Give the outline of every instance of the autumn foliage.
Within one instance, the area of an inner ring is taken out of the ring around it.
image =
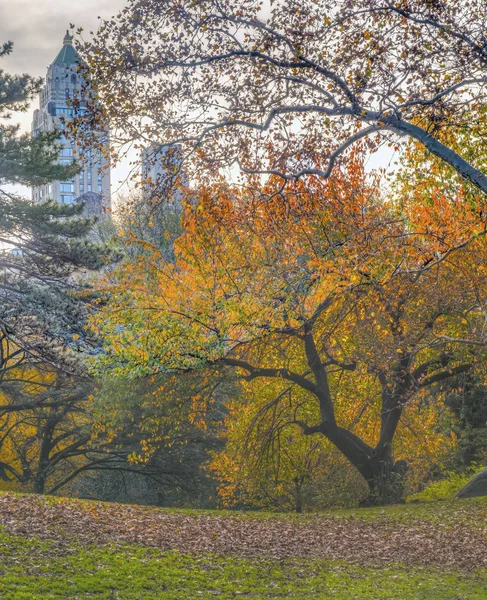
[[[483,294],[486,272],[483,221],[476,203],[465,203],[438,192],[429,201],[408,192],[395,199],[384,197],[379,176],[366,174],[357,152],[330,180],[314,179],[285,186],[271,178],[265,185],[250,179],[245,186],[219,185],[203,189],[188,201],[182,236],[175,241],[175,260],[168,262],[155,247],[142,264],[125,263],[105,284],[110,300],[94,319],[94,327],[106,342],[106,351],[97,368],[124,375],[150,375],[159,372],[176,373],[217,365],[233,369],[243,381],[245,402],[236,411],[237,432],[231,435],[242,461],[246,451],[238,439],[252,439],[253,452],[262,447],[259,460],[278,445],[283,435],[317,437],[334,447],[352,463],[368,483],[371,497],[385,502],[402,496],[404,476],[420,445],[425,449],[423,456],[441,453],[452,441],[434,434],[437,410],[428,390],[455,376],[478,368],[483,342]]]
[[[217,481],[220,505],[303,510],[337,504],[397,502],[437,473],[456,451],[459,415],[458,398],[466,384],[469,398],[485,391],[487,256],[485,110],[487,51],[483,2],[354,0],[286,0],[264,4],[258,0],[129,0],[119,14],[101,22],[97,32],[80,45],[79,75],[87,82],[83,108],[64,128],[80,147],[92,148],[102,143],[96,131],[116,131],[103,153],[115,163],[129,145],[152,158],[153,173],[145,174],[115,217],[120,264],[108,267],[79,305],[90,314],[90,323],[66,339],[66,355],[89,354],[93,390],[69,418],[75,432],[56,422],[61,442],[50,446],[51,455],[65,452],[65,439],[80,444],[60,482],[48,472],[40,484],[66,485],[85,469],[122,467],[183,488],[183,462]],[[69,402],[45,396],[42,406],[29,404],[28,418],[4,404],[0,422],[7,459],[2,467],[22,480],[24,464],[35,462],[44,425]],[[3,344],[0,361],[5,377],[18,367],[20,342],[18,336]],[[385,147],[396,151],[398,169],[371,171],[367,160]],[[26,319],[27,333],[37,343],[42,333]],[[100,344],[96,349],[84,343],[86,333]]]

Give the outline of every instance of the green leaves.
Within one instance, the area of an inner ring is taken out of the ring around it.
[[[67,369],[75,370],[83,365],[78,355],[69,355],[68,346],[74,345],[77,354],[82,347],[87,350],[93,342],[83,329],[87,303],[72,294],[80,288],[70,278],[74,273],[89,269],[98,269],[105,265],[113,255],[108,247],[97,246],[88,239],[94,221],[80,217],[84,206],[80,204],[70,206],[47,202],[35,204],[6,190],[5,184],[19,184],[31,186],[45,185],[57,179],[64,180],[72,177],[80,170],[76,164],[64,166],[58,164],[59,149],[57,132],[41,133],[34,137],[19,134],[19,127],[1,122],[0,127],[0,260],[2,301],[0,308],[0,333],[9,338],[15,349],[25,360],[62,362]],[[26,75],[13,77],[0,70],[0,116],[8,117],[12,111],[22,109],[38,90],[41,82]],[[2,354],[0,358],[0,380],[9,368],[11,357]],[[73,334],[80,337],[73,345]],[[10,44],[3,53],[11,51]]]

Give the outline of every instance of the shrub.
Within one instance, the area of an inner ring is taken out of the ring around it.
[[[446,473],[447,477],[438,481],[433,482],[420,492],[411,495],[407,498],[407,502],[415,501],[428,502],[448,499],[453,497],[473,476],[482,470],[485,467],[474,463],[473,465],[461,474],[449,471]]]

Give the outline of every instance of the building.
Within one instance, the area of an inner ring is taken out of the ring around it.
[[[69,204],[79,201],[85,202],[85,214],[90,215],[101,215],[110,208],[110,170],[99,150],[93,148],[80,153],[77,146],[62,135],[59,144],[59,163],[69,165],[75,159],[83,166],[82,171],[70,180],[52,182],[51,184],[33,188],[32,197],[35,202],[42,202],[48,199],[52,199],[60,203]],[[79,58],[70,35],[66,32],[61,50],[48,68],[45,83],[39,95],[39,108],[34,111],[32,127],[32,135],[34,136],[43,131],[64,130],[64,125],[61,121],[61,117],[68,119],[74,115],[74,100],[76,100],[76,111],[83,112],[85,94],[78,73]]]
[[[181,208],[181,202],[183,195],[183,189],[188,187],[189,181],[187,174],[183,169],[182,152],[180,147],[176,145],[170,146],[159,144],[155,144],[143,149],[141,157],[141,171],[143,195],[147,198],[157,198],[157,200],[166,203],[168,207]]]

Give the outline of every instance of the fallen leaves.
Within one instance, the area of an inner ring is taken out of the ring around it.
[[[177,550],[185,554],[212,553],[246,557],[260,556],[271,559],[298,558],[328,558],[362,564],[401,564],[457,568],[469,570],[487,566],[487,528],[484,518],[474,525],[461,519],[442,524],[431,520],[415,520],[403,523],[389,518],[387,509],[372,520],[325,515],[313,515],[298,519],[288,516],[265,517],[239,514],[232,515],[203,512],[176,511],[153,508],[5,493],[0,495],[0,522],[10,534],[53,540],[62,543],[78,542],[86,545],[116,543],[127,543],[169,550]],[[468,507],[475,513],[475,503]]]

